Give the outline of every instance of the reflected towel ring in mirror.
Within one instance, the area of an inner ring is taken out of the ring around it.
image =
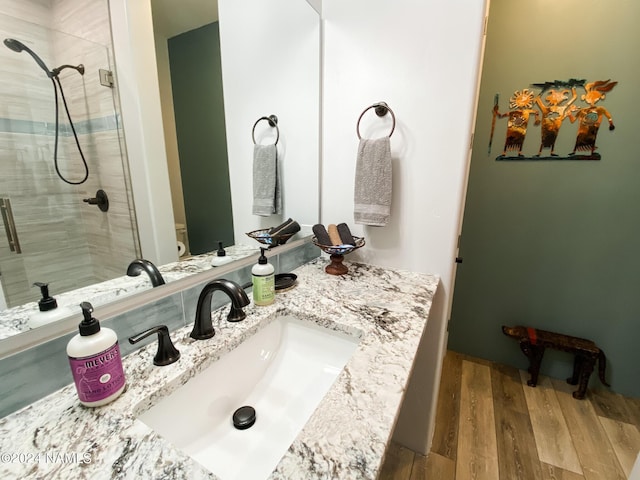
[[[360,115],[357,122],[357,134],[359,139],[362,139],[359,128],[361,119],[368,110],[375,108],[375,113],[380,117],[385,116],[388,111],[391,115],[393,122],[391,130],[388,136],[391,137],[395,129],[396,121],[394,113],[390,107],[384,102],[378,102],[366,108]]]
[[[279,139],[279,129],[277,125],[278,119],[276,115],[270,115],[269,117],[265,116],[261,117],[254,123],[252,131],[252,135],[253,143],[256,144],[255,135],[255,129],[258,123],[263,120],[267,121],[271,127],[275,127],[277,135],[274,144],[277,144]]]

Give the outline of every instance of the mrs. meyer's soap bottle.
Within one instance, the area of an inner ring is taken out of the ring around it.
[[[70,340],[67,346],[67,353],[80,402],[84,405],[93,407],[106,404],[116,399],[123,392],[125,385],[125,377],[121,359],[117,336],[113,330],[106,328],[101,328],[98,320],[92,317],[93,308],[91,304],[83,301],[80,305],[83,312],[84,319],[79,325],[79,333]]]
[[[265,254],[265,249],[261,247],[261,254],[258,263],[253,266],[251,271],[252,277],[253,288],[252,288],[254,304],[257,305],[269,305],[273,303],[275,298],[274,267],[269,263]]]

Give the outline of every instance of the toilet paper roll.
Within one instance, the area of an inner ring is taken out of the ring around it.
[[[179,241],[177,241],[178,254],[180,258],[182,256],[186,253],[186,247],[183,242]]]

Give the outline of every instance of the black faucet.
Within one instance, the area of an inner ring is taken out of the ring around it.
[[[198,300],[195,320],[193,329],[190,336],[196,340],[207,339],[213,337],[215,333],[212,323],[211,314],[211,297],[215,291],[220,290],[227,294],[231,300],[231,307],[226,321],[237,322],[246,318],[246,314],[242,308],[249,305],[250,301],[247,295],[240,285],[232,281],[224,279],[217,279],[206,284],[201,293]]]
[[[180,352],[175,347],[171,339],[167,325],[158,325],[144,331],[136,335],[129,338],[129,344],[135,344],[152,334],[157,333],[158,343],[157,351],[153,361],[154,365],[161,366],[165,366],[176,362],[180,357]]]
[[[127,276],[138,276],[144,270],[149,276],[153,287],[155,287],[166,284],[161,274],[155,265],[151,262],[147,260],[143,259],[136,259],[130,263],[127,269]]]

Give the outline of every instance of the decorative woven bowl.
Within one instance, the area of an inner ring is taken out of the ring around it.
[[[338,245],[323,245],[318,242],[316,237],[314,236],[311,241],[325,253],[330,254],[331,263],[325,267],[325,271],[330,274],[337,275],[342,275],[348,273],[348,267],[342,263],[345,255],[365,245],[365,241],[364,237],[354,237],[355,245],[348,244]]]
[[[260,229],[245,233],[250,237],[262,244],[270,246],[276,246],[285,244],[295,233],[276,235],[275,237],[268,233],[270,229]]]

